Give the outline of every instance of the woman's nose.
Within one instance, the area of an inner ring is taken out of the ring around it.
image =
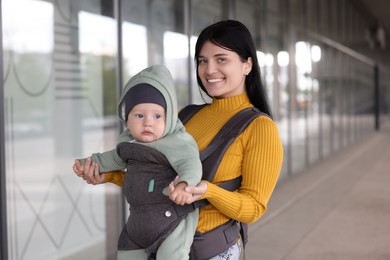
[[[214,62],[208,62],[207,65],[206,69],[206,73],[211,74],[215,73],[216,71],[216,66]]]

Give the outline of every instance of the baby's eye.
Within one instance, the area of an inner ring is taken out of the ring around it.
[[[162,118],[161,117],[161,115],[159,114],[157,114],[153,117],[156,119]]]
[[[135,117],[138,118],[143,118],[144,117],[143,114],[135,114]]]

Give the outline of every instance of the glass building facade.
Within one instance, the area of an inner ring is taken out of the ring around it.
[[[121,129],[116,113],[116,103],[124,83],[141,69],[153,64],[165,64],[170,70],[175,80],[179,106],[203,102],[197,87],[193,56],[196,39],[202,28],[218,20],[228,18],[240,20],[251,30],[256,44],[263,78],[284,146],[285,157],[280,180],[292,177],[333,153],[357,142],[390,120],[390,73],[387,62],[371,55],[378,47],[367,39],[367,30],[370,24],[364,13],[349,0],[213,0],[1,0],[2,55],[0,96],[1,102],[0,128],[1,218],[1,259],[116,259],[116,244],[127,210],[122,197],[120,188],[112,184],[94,186],[86,184],[72,172],[73,159],[114,148]]]

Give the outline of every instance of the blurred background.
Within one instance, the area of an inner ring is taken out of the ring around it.
[[[170,70],[175,80],[180,107],[193,103],[202,103],[196,81],[193,54],[197,35],[205,26],[222,19],[238,19],[246,25],[254,37],[263,78],[284,146],[285,155],[280,181],[292,179],[339,151],[360,142],[390,122],[390,54],[388,41],[390,29],[390,1],[366,0],[107,0],[1,0],[1,63],[0,107],[1,241],[1,259],[116,259],[116,243],[127,211],[119,187],[112,184],[91,186],[76,177],[72,170],[74,159],[114,148],[121,129],[116,113],[116,104],[124,83],[140,70],[152,64],[165,64]]]

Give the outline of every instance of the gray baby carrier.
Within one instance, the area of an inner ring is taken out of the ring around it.
[[[145,249],[151,253],[155,253],[162,242],[174,229],[184,217],[184,215],[180,216],[175,211],[174,204],[167,196],[163,194],[163,190],[177,175],[165,156],[160,152],[154,149],[141,144],[124,142],[117,145],[117,153],[123,160],[127,162],[127,170],[122,188],[126,199],[130,206],[130,214],[126,223],[120,235],[118,246],[118,250],[126,250]]]
[[[117,146],[118,153],[128,164],[123,188],[126,198],[130,205],[130,216],[120,236],[118,250],[146,249],[151,254],[149,259],[155,259],[155,254],[159,246],[185,216],[189,212],[209,204],[207,200],[197,201],[191,204],[182,206],[174,204],[168,197],[162,194],[162,190],[174,179],[177,174],[171,167],[163,154],[151,148],[138,144],[122,143]],[[253,119],[260,115],[266,115],[255,108],[248,108],[239,112],[227,122],[210,143],[200,154],[203,170],[202,180],[212,181],[225,152],[238,135],[246,128]],[[244,247],[247,241],[247,225],[231,219],[230,221],[205,233],[196,232],[190,254],[190,260],[205,260],[217,255],[236,243],[238,236],[242,237]],[[205,105],[189,105],[179,112],[179,117],[184,124]],[[241,184],[241,177],[222,183],[220,187],[232,191],[237,190]]]

